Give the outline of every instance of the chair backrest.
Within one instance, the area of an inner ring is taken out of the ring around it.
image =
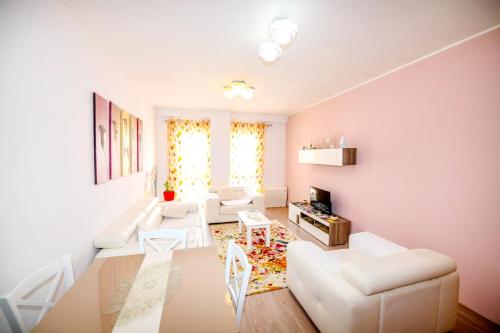
[[[0,297],[0,306],[3,310],[11,328],[14,333],[21,332],[23,333],[31,331],[32,327],[28,327],[23,318],[20,311],[21,307],[40,308],[40,312],[35,325],[39,323],[49,309],[55,305],[57,293],[62,279],[64,286],[64,292],[74,284],[74,276],[72,263],[70,255],[65,255],[59,260],[51,263],[34,272],[20,283],[9,293]],[[31,299],[27,297],[49,282],[51,283],[47,296],[43,299]]]
[[[237,324],[239,328],[244,302],[252,268],[252,267],[249,263],[248,259],[241,247],[236,244],[234,240],[230,240],[228,243],[227,250],[225,268],[225,281],[228,289],[231,295],[232,300],[236,307],[236,314]]]
[[[140,252],[145,253],[145,248],[144,243],[146,243],[158,252],[168,251],[172,250],[180,244],[183,249],[187,248],[187,230],[171,229],[159,229],[155,230],[147,231],[140,230],[138,233],[139,248]],[[169,239],[174,241],[167,248],[163,248],[156,244],[155,245],[154,239]]]

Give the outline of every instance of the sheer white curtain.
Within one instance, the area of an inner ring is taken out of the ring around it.
[[[210,140],[210,124],[208,120],[195,120],[169,119],[167,122],[168,144],[168,160],[169,172],[168,179],[169,187],[176,192],[176,198],[182,201],[198,201],[207,191],[211,181]]]
[[[232,122],[231,127],[230,160],[230,184],[233,186],[243,186],[255,192],[262,192],[263,186],[263,168],[264,138],[265,124],[258,123]]]

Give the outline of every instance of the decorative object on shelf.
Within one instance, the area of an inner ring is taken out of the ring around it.
[[[341,136],[340,138],[339,147],[342,148],[346,148],[346,140],[344,136]]]
[[[173,201],[175,198],[175,191],[173,191],[169,185],[168,179],[164,184],[165,190],[163,193],[164,199],[166,201]]]
[[[324,141],[325,143],[325,148],[330,148],[328,149],[335,148],[335,146],[336,145],[332,144],[332,138],[330,137],[326,137]]]
[[[144,190],[147,196],[156,196],[156,187],[157,173],[157,169],[154,165],[151,169],[146,171],[145,174],[145,179]]]
[[[224,96],[229,99],[232,99],[238,96],[240,96],[247,100],[252,98],[254,94],[255,90],[255,88],[251,86],[250,86],[243,80],[233,80],[229,85],[225,86],[224,87]]]
[[[270,63],[275,62],[281,56],[282,50],[280,45],[285,46],[289,45],[295,37],[297,33],[298,29],[297,25],[287,18],[282,18],[278,17],[273,20],[270,26],[268,36],[266,41],[262,42],[258,50],[258,54],[265,62]]]
[[[331,149],[314,149],[298,150],[298,157],[299,163],[308,164],[316,164],[337,166],[356,165],[356,160],[357,148],[333,148]]]
[[[157,179],[157,167],[155,166],[154,165],[151,169],[149,177],[150,185],[151,189],[151,193],[154,195],[156,195]]]
[[[93,93],[93,108],[94,140],[94,172],[95,184],[101,184],[107,182],[110,176],[109,169],[109,124],[108,105],[108,101],[96,93]]]

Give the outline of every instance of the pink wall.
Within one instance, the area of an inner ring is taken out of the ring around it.
[[[461,277],[460,302],[490,319],[500,323],[500,28],[479,37],[290,117],[287,130],[287,180],[291,200],[306,199],[310,184],[332,191],[336,212],[352,221],[354,232],[368,230],[412,248],[426,247],[446,254],[456,259]],[[318,145],[328,136],[332,136],[338,141],[339,135],[346,135],[348,146],[358,148],[358,165],[349,167],[316,166],[298,164],[296,150],[312,141]]]

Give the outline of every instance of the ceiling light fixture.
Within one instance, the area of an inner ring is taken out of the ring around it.
[[[282,51],[280,46],[277,42],[273,41],[264,41],[266,42],[262,42],[259,48],[258,53],[259,55],[264,61],[269,62],[273,62],[278,59],[281,55],[281,51]]]
[[[250,86],[243,80],[233,80],[230,84],[224,87],[224,96],[229,99],[232,99],[238,96],[240,96],[248,100],[252,98],[254,94],[255,90],[255,88]]]
[[[286,18],[275,18],[271,24],[269,30],[268,39],[260,45],[258,52],[259,56],[266,62],[271,63],[277,60],[281,55],[282,50],[280,45],[286,46],[286,45],[290,44],[297,34],[298,28],[296,24]]]
[[[272,39],[281,45],[288,45],[294,38],[297,33],[298,29],[297,25],[288,19],[284,18],[276,18],[272,23],[270,27],[270,35]]]

